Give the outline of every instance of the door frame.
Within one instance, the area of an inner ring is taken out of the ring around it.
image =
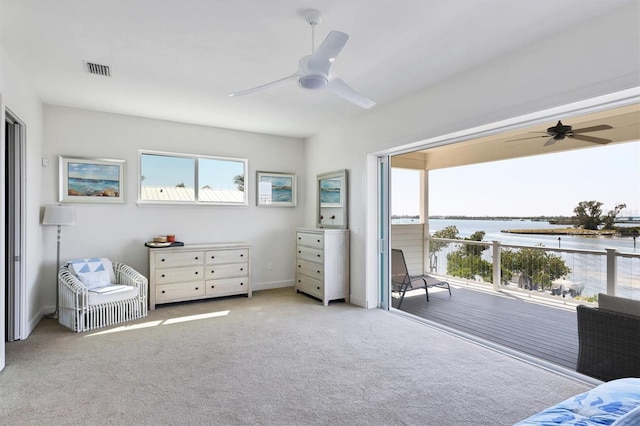
[[[601,111],[640,102],[640,86],[551,108],[496,122],[419,141],[410,142],[373,153],[367,154],[367,166],[366,171],[367,193],[366,221],[367,225],[366,246],[366,292],[367,308],[377,307],[389,310],[389,302],[383,303],[382,285],[390,285],[390,266],[388,254],[390,250],[389,232],[385,235],[380,232],[386,219],[390,225],[390,206],[385,207],[382,203],[390,198],[390,192],[383,196],[378,192],[380,179],[379,158],[383,156],[394,156],[432,147],[448,145],[545,122],[560,115],[578,115]],[[386,173],[390,175],[390,161],[385,164],[388,169]],[[383,211],[388,211],[388,218],[382,219]],[[387,265],[384,278],[380,273],[385,270],[383,263]],[[387,257],[378,255],[387,252]]]
[[[4,124],[9,123],[15,126],[15,133],[12,141],[6,140],[6,129],[3,133],[4,142],[3,147],[3,157],[7,150],[7,144],[15,143],[14,161],[19,169],[19,176],[16,177],[18,189],[15,194],[14,207],[15,226],[17,222],[14,238],[15,255],[19,257],[19,264],[16,273],[15,287],[13,293],[13,340],[20,340],[26,338],[27,334],[26,328],[27,324],[26,293],[25,277],[26,271],[26,177],[26,125],[14,112],[5,107],[3,111],[4,115]],[[4,252],[3,248],[2,258],[4,263],[3,276],[6,272],[6,268],[15,267],[15,260],[8,265],[7,260],[8,253]],[[5,176],[6,171],[5,164],[6,159],[3,158],[2,181],[3,188],[7,183]],[[3,224],[6,219],[6,211],[8,207],[3,198],[2,205]],[[3,228],[3,242],[9,237]],[[9,313],[3,311],[3,322]],[[4,300],[10,295],[4,294]],[[3,300],[3,308],[5,303]]]

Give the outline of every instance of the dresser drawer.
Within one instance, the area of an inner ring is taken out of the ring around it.
[[[205,296],[205,286],[203,281],[197,282],[186,282],[170,284],[165,284],[156,286],[156,299],[157,303],[201,297]]]
[[[227,249],[225,250],[214,250],[206,252],[206,264],[226,263],[233,262],[247,262],[249,257],[249,249]]]
[[[318,249],[322,249],[324,245],[324,235],[320,234],[313,233],[297,232],[297,244],[306,246]]]
[[[302,259],[307,260],[323,263],[324,259],[324,254],[323,250],[309,247],[305,246],[297,245],[297,255],[298,259]]]
[[[204,264],[204,251],[200,251],[198,252],[177,252],[157,253],[155,254],[156,268],[170,268],[174,267]]]
[[[206,265],[205,273],[205,279],[218,279],[236,277],[244,277],[248,276],[248,263],[236,263],[234,264]]]
[[[323,269],[324,269],[322,264],[309,261],[302,259],[297,259],[297,273],[306,275],[315,279],[323,280]]]
[[[160,284],[200,280],[204,280],[205,275],[203,266],[188,266],[190,267],[177,268],[159,269],[155,271],[155,283]]]
[[[248,293],[249,289],[248,281],[247,277],[241,277],[235,278],[209,280],[206,281],[206,296],[217,296],[235,294],[241,294]]]
[[[323,298],[323,285],[322,281],[307,276],[301,275],[297,275],[296,280],[296,289],[305,293],[310,294],[321,299]]]

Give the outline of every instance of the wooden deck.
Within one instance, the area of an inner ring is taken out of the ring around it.
[[[507,293],[475,290],[471,287],[452,285],[452,296],[440,289],[429,289],[430,302],[426,300],[424,289],[407,292],[400,310],[508,348],[575,371],[578,349],[577,321],[575,308],[536,303]],[[393,307],[397,306],[398,300],[394,296]]]

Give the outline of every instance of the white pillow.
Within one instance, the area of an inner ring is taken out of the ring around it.
[[[112,264],[110,260],[105,258],[89,258],[85,259],[77,259],[69,262],[71,268],[80,281],[89,289],[94,289],[109,286],[111,283]]]
[[[635,300],[619,297],[612,296],[600,293],[598,295],[598,307],[602,309],[622,313],[630,315],[640,316],[640,300]]]

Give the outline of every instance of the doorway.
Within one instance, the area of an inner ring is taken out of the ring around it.
[[[21,326],[23,291],[23,280],[24,276],[22,267],[24,232],[23,220],[24,204],[24,185],[25,179],[24,154],[25,150],[24,125],[11,111],[6,110],[5,117],[5,148],[4,204],[5,256],[4,260],[5,266],[4,277],[5,289],[5,319],[4,342],[10,342],[21,339]]]

